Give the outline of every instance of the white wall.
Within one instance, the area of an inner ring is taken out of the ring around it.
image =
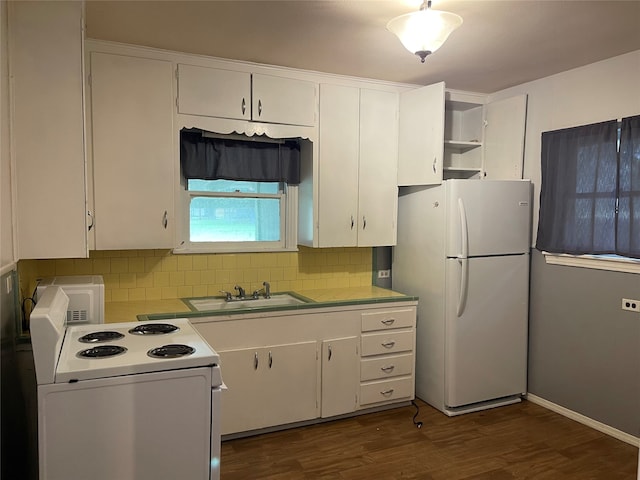
[[[13,246],[12,213],[11,178],[9,136],[9,86],[7,32],[7,2],[3,0],[0,3],[0,273],[9,268],[13,268],[14,262]]]
[[[540,160],[541,136],[542,132],[593,123],[640,114],[640,50],[504,90],[491,95],[492,100],[524,93],[528,94],[528,102],[524,170],[524,177],[531,179],[535,186],[533,238],[534,244],[537,226],[540,186],[541,181]]]

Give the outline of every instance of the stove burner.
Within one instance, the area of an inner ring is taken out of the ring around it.
[[[171,324],[165,323],[152,323],[150,324],[145,324],[137,326],[129,330],[129,333],[133,334],[142,335],[150,335],[169,334],[180,329],[176,326]]]
[[[79,341],[83,343],[98,343],[111,341],[120,339],[124,338],[124,334],[114,331],[100,331],[87,334],[79,338]]]
[[[147,355],[153,358],[176,358],[193,354],[195,351],[195,349],[189,346],[181,344],[170,344],[148,350]]]
[[[114,356],[119,355],[126,352],[128,350],[124,347],[115,345],[100,345],[84,350],[77,353],[78,358],[105,358]]]

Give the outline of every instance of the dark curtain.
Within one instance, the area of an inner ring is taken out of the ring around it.
[[[619,198],[617,232],[617,254],[634,258],[640,258],[640,115],[622,119],[620,142],[619,185]]]
[[[618,184],[617,121],[612,121],[543,133],[541,157],[542,177],[539,218],[536,249],[555,253],[582,254],[616,254],[616,204]]]
[[[203,136],[203,131],[198,129],[183,129],[181,133],[180,158],[182,173],[186,179],[214,180],[218,179],[248,181],[275,182],[284,182],[288,184],[295,185],[300,183],[300,150],[299,143],[295,140],[282,143],[261,142],[254,140],[243,140],[212,138]]]

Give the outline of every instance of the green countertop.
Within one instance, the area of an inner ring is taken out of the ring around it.
[[[149,300],[120,302],[106,302],[105,307],[105,315],[106,323],[111,323],[184,317],[195,317],[240,314],[256,311],[286,311],[337,306],[379,303],[389,303],[403,301],[418,301],[417,297],[409,296],[390,290],[373,286],[362,287],[322,289],[287,292],[302,298],[307,302],[302,304],[270,307],[244,308],[229,310],[195,311],[182,299]]]

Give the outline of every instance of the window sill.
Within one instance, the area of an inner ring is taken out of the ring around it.
[[[184,254],[214,254],[237,253],[264,253],[287,252],[298,252],[298,247],[286,248],[285,247],[279,248],[261,248],[257,247],[253,248],[249,247],[244,247],[242,248],[221,248],[217,249],[209,248],[204,248],[200,249],[196,248],[174,248],[172,253],[177,255]]]
[[[608,258],[603,256],[587,255],[579,255],[557,254],[546,252],[542,252],[545,258],[546,264],[568,266],[629,273],[640,274],[640,260],[617,258]]]

